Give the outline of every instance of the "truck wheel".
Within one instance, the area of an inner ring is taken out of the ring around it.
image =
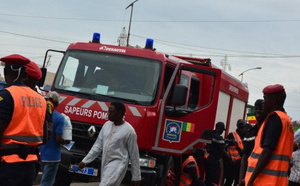
[[[164,179],[165,181],[165,186],[175,186],[175,180],[174,165],[174,161],[172,157],[170,157],[168,163],[167,167],[166,178]],[[164,185],[163,183],[162,185]]]

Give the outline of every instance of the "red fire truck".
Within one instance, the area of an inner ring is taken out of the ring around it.
[[[93,42],[70,44],[66,51],[47,50],[45,58],[45,63],[49,52],[60,52],[64,54],[53,83],[52,89],[60,94],[60,103],[57,110],[70,117],[73,128],[73,139],[75,143],[71,150],[62,150],[62,159],[60,171],[66,171],[59,174],[58,182],[62,183],[68,179],[67,174],[78,177],[79,174],[68,172],[68,166],[78,164],[88,152],[96,139],[102,126],[107,120],[107,112],[111,101],[122,101],[126,106],[125,120],[132,124],[137,134],[140,153],[140,161],[142,176],[142,185],[174,185],[174,179],[179,177],[182,160],[182,156],[190,152],[195,147],[202,147],[208,141],[200,138],[202,133],[205,129],[213,129],[216,122],[223,121],[226,125],[226,133],[235,130],[236,121],[245,117],[248,97],[248,89],[243,83],[213,65],[210,59],[203,59],[170,55],[158,52],[153,47],[153,40],[148,39],[145,48],[126,47],[102,44],[100,40],[100,34],[94,34]],[[99,170],[101,156],[88,166]],[[130,165],[124,181],[130,180]],[[42,68],[45,75],[46,69]]]

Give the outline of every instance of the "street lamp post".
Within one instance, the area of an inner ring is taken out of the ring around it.
[[[244,73],[251,70],[262,69],[261,67],[254,67],[256,68],[251,68],[246,70],[239,74],[239,76],[243,76],[241,78],[241,81],[243,81],[243,77]]]
[[[138,1],[139,0],[136,0],[133,2],[125,8],[125,10],[129,8],[130,7],[131,7],[131,11],[129,25],[128,33],[127,40],[127,48],[129,45],[129,39],[130,35],[131,23],[132,19],[133,7],[134,3]]]

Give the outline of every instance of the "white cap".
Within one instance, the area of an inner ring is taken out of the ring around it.
[[[58,93],[55,91],[49,91],[46,96],[47,99],[52,99],[53,102],[57,102],[58,104],[59,100],[59,96],[60,97]]]

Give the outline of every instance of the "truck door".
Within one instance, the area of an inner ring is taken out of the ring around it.
[[[152,150],[154,150],[172,154],[182,154],[201,142],[208,142],[200,138],[202,133],[205,129],[213,129],[216,114],[220,82],[221,70],[209,67],[191,64],[184,64],[178,63],[174,69],[171,77],[170,78],[163,97],[159,115],[158,127],[157,129],[155,143]]]

